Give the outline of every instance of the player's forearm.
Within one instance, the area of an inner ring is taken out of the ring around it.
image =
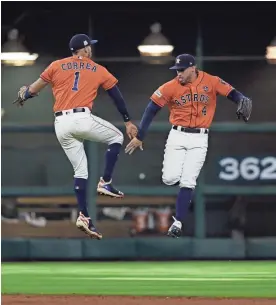
[[[38,79],[33,83],[29,86],[29,90],[30,94],[36,95],[37,94],[45,87],[48,85],[48,82],[45,81],[41,78]]]
[[[41,90],[49,84],[42,79],[40,78],[37,80],[29,86],[28,86],[26,91],[25,94],[25,99],[28,99],[38,95]]]
[[[161,110],[161,107],[152,101],[151,100],[145,110],[138,128],[138,133],[136,137],[141,141],[143,140],[150,125],[153,119],[158,112],[159,111]]]
[[[238,102],[244,98],[246,97],[240,92],[235,89],[233,89],[227,96],[227,98],[234,102],[234,103],[238,104]]]
[[[123,118],[124,122],[126,122],[130,121],[130,117],[126,107],[126,104],[122,95],[118,87],[115,84],[115,86],[108,90],[107,91],[107,92],[112,99],[118,111],[119,111]]]

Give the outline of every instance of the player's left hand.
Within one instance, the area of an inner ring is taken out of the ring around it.
[[[19,107],[23,107],[26,100],[33,97],[38,94],[30,94],[28,90],[29,90],[29,87],[27,86],[22,86],[19,90],[17,99],[15,100],[14,100],[13,104],[15,104]]]
[[[126,147],[125,149],[125,153],[128,153],[130,156],[135,150],[135,149],[139,147],[141,151],[142,149],[143,151],[142,142],[143,141],[138,140],[135,136]]]
[[[239,101],[237,110],[236,113],[239,120],[240,118],[241,116],[245,122],[248,122],[249,119],[252,111],[252,100],[249,98],[245,97]]]
[[[23,107],[24,103],[26,100],[25,95],[28,88],[27,86],[22,86],[19,90],[17,99],[15,100],[14,100],[13,104],[15,104],[19,107]]]
[[[126,132],[129,138],[132,139],[137,136],[138,131],[137,127],[131,122],[130,121],[125,123],[126,128]]]

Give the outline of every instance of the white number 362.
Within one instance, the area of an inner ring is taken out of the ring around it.
[[[230,157],[223,158],[219,162],[221,169],[219,173],[219,178],[223,180],[232,181],[241,178],[247,180],[258,180],[256,179],[265,180],[276,180],[276,157],[269,156],[262,159],[254,157],[247,157],[241,160],[237,160],[236,158]]]

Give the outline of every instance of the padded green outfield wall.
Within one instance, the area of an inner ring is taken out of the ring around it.
[[[16,239],[2,240],[2,261],[15,260],[79,260],[124,259],[138,260],[147,259],[165,260],[188,259],[276,259],[276,237],[274,238],[255,238],[238,241],[230,239],[204,239],[182,238],[178,239],[156,238],[124,238],[104,239],[100,241],[85,239]]]

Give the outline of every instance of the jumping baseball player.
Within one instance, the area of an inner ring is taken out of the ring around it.
[[[35,97],[46,85],[51,85],[55,101],[53,109],[55,118],[55,131],[57,138],[74,169],[74,190],[77,198],[79,209],[79,216],[76,223],[77,227],[88,235],[93,238],[101,239],[102,235],[96,229],[91,220],[88,213],[86,200],[88,172],[87,159],[84,148],[84,140],[96,141],[104,143],[108,145],[105,158],[105,167],[103,175],[100,179],[97,188],[97,193],[119,198],[125,196],[122,192],[118,190],[111,184],[113,171],[124,139],[123,134],[114,126],[110,123],[100,118],[93,115],[91,111],[99,87],[102,86],[113,100],[125,123],[127,135],[131,138],[137,134],[137,127],[130,121],[130,117],[126,107],[124,99],[117,85],[118,80],[102,66],[96,63],[92,59],[92,44],[96,44],[97,40],[91,40],[86,34],[76,34],[70,41],[69,46],[72,56],[52,62],[41,75],[39,79],[29,86],[25,86],[21,87],[15,102],[18,106],[23,106],[26,100]]]
[[[252,109],[252,100],[246,97],[227,83],[218,77],[199,70],[196,67],[194,57],[188,54],[183,54],[176,57],[175,65],[169,69],[177,71],[177,77],[158,88],[153,94],[140,122],[137,136],[133,138],[124,151],[130,154],[138,147],[142,148],[142,142],[151,123],[154,117],[161,109],[165,105],[169,106],[171,127],[166,144],[162,172],[162,180],[167,185],[179,185],[180,189],[178,195],[176,205],[176,216],[172,218],[175,220],[168,231],[168,236],[177,237],[181,236],[182,223],[188,211],[189,205],[192,199],[192,193],[195,188],[197,179],[205,160],[208,144],[208,138],[209,128],[213,119],[216,107],[217,94],[225,96],[237,105],[237,109],[236,113],[239,119],[242,117],[245,122],[249,120]]]

